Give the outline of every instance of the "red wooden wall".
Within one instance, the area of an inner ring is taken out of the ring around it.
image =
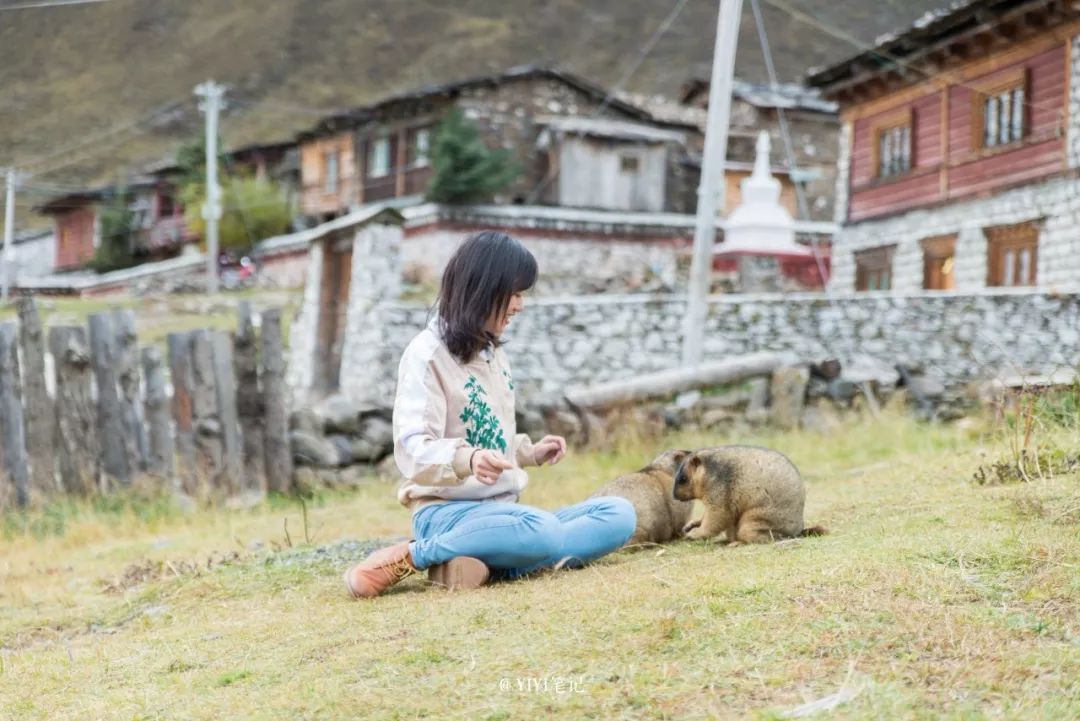
[[[57,243],[56,248],[56,270],[72,269],[80,267],[93,258],[95,250],[94,243],[95,209],[91,206],[86,206],[55,215]]]
[[[874,114],[858,118],[854,123],[850,172],[849,222],[890,214],[946,200],[965,198],[1050,175],[1065,169],[1066,46],[1062,44],[946,89],[948,100],[947,148],[942,147],[942,91],[928,87],[927,93],[905,104],[896,105]],[[1024,67],[1028,76],[1026,130],[1024,141],[1000,150],[977,147],[972,128],[972,85],[991,83],[1014,72],[1017,67]],[[874,129],[880,120],[907,107],[912,110],[912,170],[898,178],[876,179],[873,161]]]

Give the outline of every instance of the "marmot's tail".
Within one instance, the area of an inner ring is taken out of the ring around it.
[[[805,537],[828,535],[829,531],[828,529],[822,526],[812,526],[803,530],[800,536]]]

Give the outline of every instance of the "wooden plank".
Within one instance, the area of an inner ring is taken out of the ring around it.
[[[161,352],[157,347],[142,348],[141,359],[146,386],[145,401],[145,415],[148,427],[148,443],[146,461],[146,472],[175,483],[175,456],[169,412],[169,401],[166,389]]]
[[[195,447],[196,467],[201,489],[213,492],[221,490],[220,483],[223,464],[222,430],[218,410],[217,387],[214,368],[211,331],[199,330],[192,333],[190,351],[191,355],[192,387],[191,393]]]
[[[45,377],[45,340],[36,300],[31,297],[21,297],[17,301],[22,359],[22,390],[24,409],[24,426],[26,445],[30,466],[30,493],[48,495],[58,490],[54,467],[53,440],[53,414]]]
[[[131,483],[131,469],[128,462],[124,439],[124,425],[119,396],[116,369],[115,335],[111,315],[102,313],[90,315],[89,322],[91,359],[97,390],[98,425],[102,468],[108,479],[123,486]]]
[[[262,314],[261,332],[262,368],[267,482],[269,490],[284,493],[292,490],[292,460],[288,435],[288,414],[285,375],[285,360],[280,309],[271,309]]]
[[[221,488],[231,495],[237,495],[241,489],[243,466],[238,417],[236,387],[234,371],[232,338],[228,332],[218,331],[211,334],[211,346],[214,371],[217,412],[221,430],[222,454],[222,466],[219,483]]]
[[[240,423],[243,451],[244,478],[243,489],[264,495],[267,489],[265,470],[264,419],[263,399],[259,384],[258,338],[255,331],[250,303],[244,300],[238,306],[238,328],[234,343],[235,372],[237,381],[237,411]]]
[[[740,381],[753,377],[769,375],[782,365],[783,359],[775,353],[756,353],[703,364],[690,368],[678,368],[585,387],[570,388],[566,393],[566,399],[576,406],[582,408],[602,408],[652,398],[663,397],[691,389]]]
[[[49,334],[49,349],[54,360],[56,384],[53,430],[55,452],[61,487],[67,493],[86,496],[98,489],[100,460],[96,408],[92,393],[93,378],[86,329],[74,326],[51,328]]]
[[[2,447],[4,480],[2,492],[0,492],[0,508],[7,505],[5,498],[14,498],[16,506],[25,507],[29,500],[29,470],[25,441],[24,418],[21,398],[17,341],[17,325],[13,322],[0,323],[0,449]]]
[[[138,351],[134,312],[128,309],[113,311],[113,324],[115,335],[115,361],[119,392],[118,397],[123,429],[123,443],[127,466],[132,472],[145,469],[147,453],[147,440],[143,422],[142,408],[140,400],[140,383]]]
[[[178,490],[195,497],[199,491],[194,435],[192,399],[191,338],[191,333],[172,333],[167,336],[167,348],[169,360],[171,384],[173,388],[172,401],[172,412],[175,429],[175,444],[178,463],[177,476]]]

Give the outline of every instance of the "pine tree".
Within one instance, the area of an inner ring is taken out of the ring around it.
[[[489,149],[484,143],[477,126],[455,107],[443,120],[436,130],[430,155],[434,174],[427,191],[427,198],[434,202],[453,204],[474,203],[490,200],[491,196],[515,180],[521,171],[506,149]]]
[[[99,207],[100,229],[100,243],[91,261],[87,264],[89,268],[100,273],[131,267],[137,262],[134,252],[135,218],[129,206],[130,195],[126,188],[117,185],[108,193],[104,203]]]

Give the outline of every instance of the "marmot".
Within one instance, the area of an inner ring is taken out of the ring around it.
[[[649,543],[663,543],[680,537],[692,511],[693,503],[677,500],[673,494],[674,476],[682,461],[691,451],[673,450],[661,454],[648,465],[637,472],[622,476],[608,483],[589,497],[616,496],[629,500],[634,507],[637,515],[636,529],[628,544]]]
[[[687,456],[676,473],[673,496],[682,501],[701,500],[705,507],[703,517],[683,528],[687,538],[696,539],[712,538],[724,531],[728,543],[764,543],[779,539],[824,534],[827,530],[820,527],[804,528],[805,488],[798,470],[785,455],[769,449],[751,446],[730,445],[698,450]]]

